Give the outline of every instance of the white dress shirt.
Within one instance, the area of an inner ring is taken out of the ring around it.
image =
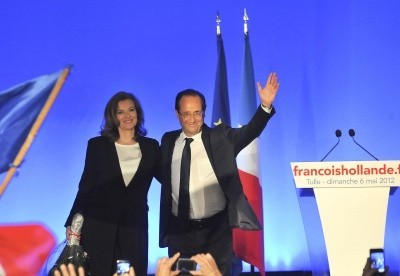
[[[201,138],[201,132],[191,137],[195,140],[190,144],[191,150],[191,155],[190,178],[189,184],[190,202],[190,219],[200,219],[209,217],[225,209],[226,205],[226,198],[219,184]],[[176,217],[178,213],[179,190],[180,184],[180,175],[181,159],[186,137],[182,131],[175,143],[172,159],[171,171],[172,193],[172,212]]]

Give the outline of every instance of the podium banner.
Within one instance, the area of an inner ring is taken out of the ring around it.
[[[301,189],[306,188],[312,188],[314,192],[322,227],[326,247],[330,273],[331,276],[360,275],[370,248],[384,248],[386,217],[390,188],[400,186],[400,161],[396,161],[352,161],[330,162],[292,162],[291,167],[296,187]]]
[[[400,161],[344,161],[340,162],[291,162],[292,171],[295,182],[297,188],[321,188],[346,187],[350,188],[365,187],[396,187],[400,186]]]

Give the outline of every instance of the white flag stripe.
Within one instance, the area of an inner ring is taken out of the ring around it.
[[[240,152],[237,158],[237,160],[238,168],[243,171],[258,177],[259,176],[258,171],[258,142],[259,138],[254,139],[249,145]]]

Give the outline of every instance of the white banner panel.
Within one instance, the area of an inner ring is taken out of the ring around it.
[[[363,187],[395,187],[400,186],[400,161],[396,160],[397,161],[351,161],[329,162],[291,162],[292,171],[295,182],[297,188],[321,188],[346,187],[350,188]]]
[[[312,188],[315,196],[323,230],[331,276],[360,275],[370,248],[384,248],[384,243],[386,216],[390,187],[400,187],[400,161],[342,161],[338,162],[292,162],[291,166],[296,188]]]

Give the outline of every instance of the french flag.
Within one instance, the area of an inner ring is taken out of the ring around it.
[[[258,137],[255,140],[240,152],[237,158],[239,173],[245,194],[259,221],[263,228],[263,214],[262,189],[258,175]],[[235,255],[251,265],[257,267],[261,275],[265,275],[264,254],[264,243],[263,230],[257,231],[247,231],[239,229],[233,229],[233,244]],[[249,122],[257,107],[255,82],[253,64],[248,32],[246,30],[245,35],[245,46],[242,78],[242,87],[240,96],[239,123],[239,127]]]

